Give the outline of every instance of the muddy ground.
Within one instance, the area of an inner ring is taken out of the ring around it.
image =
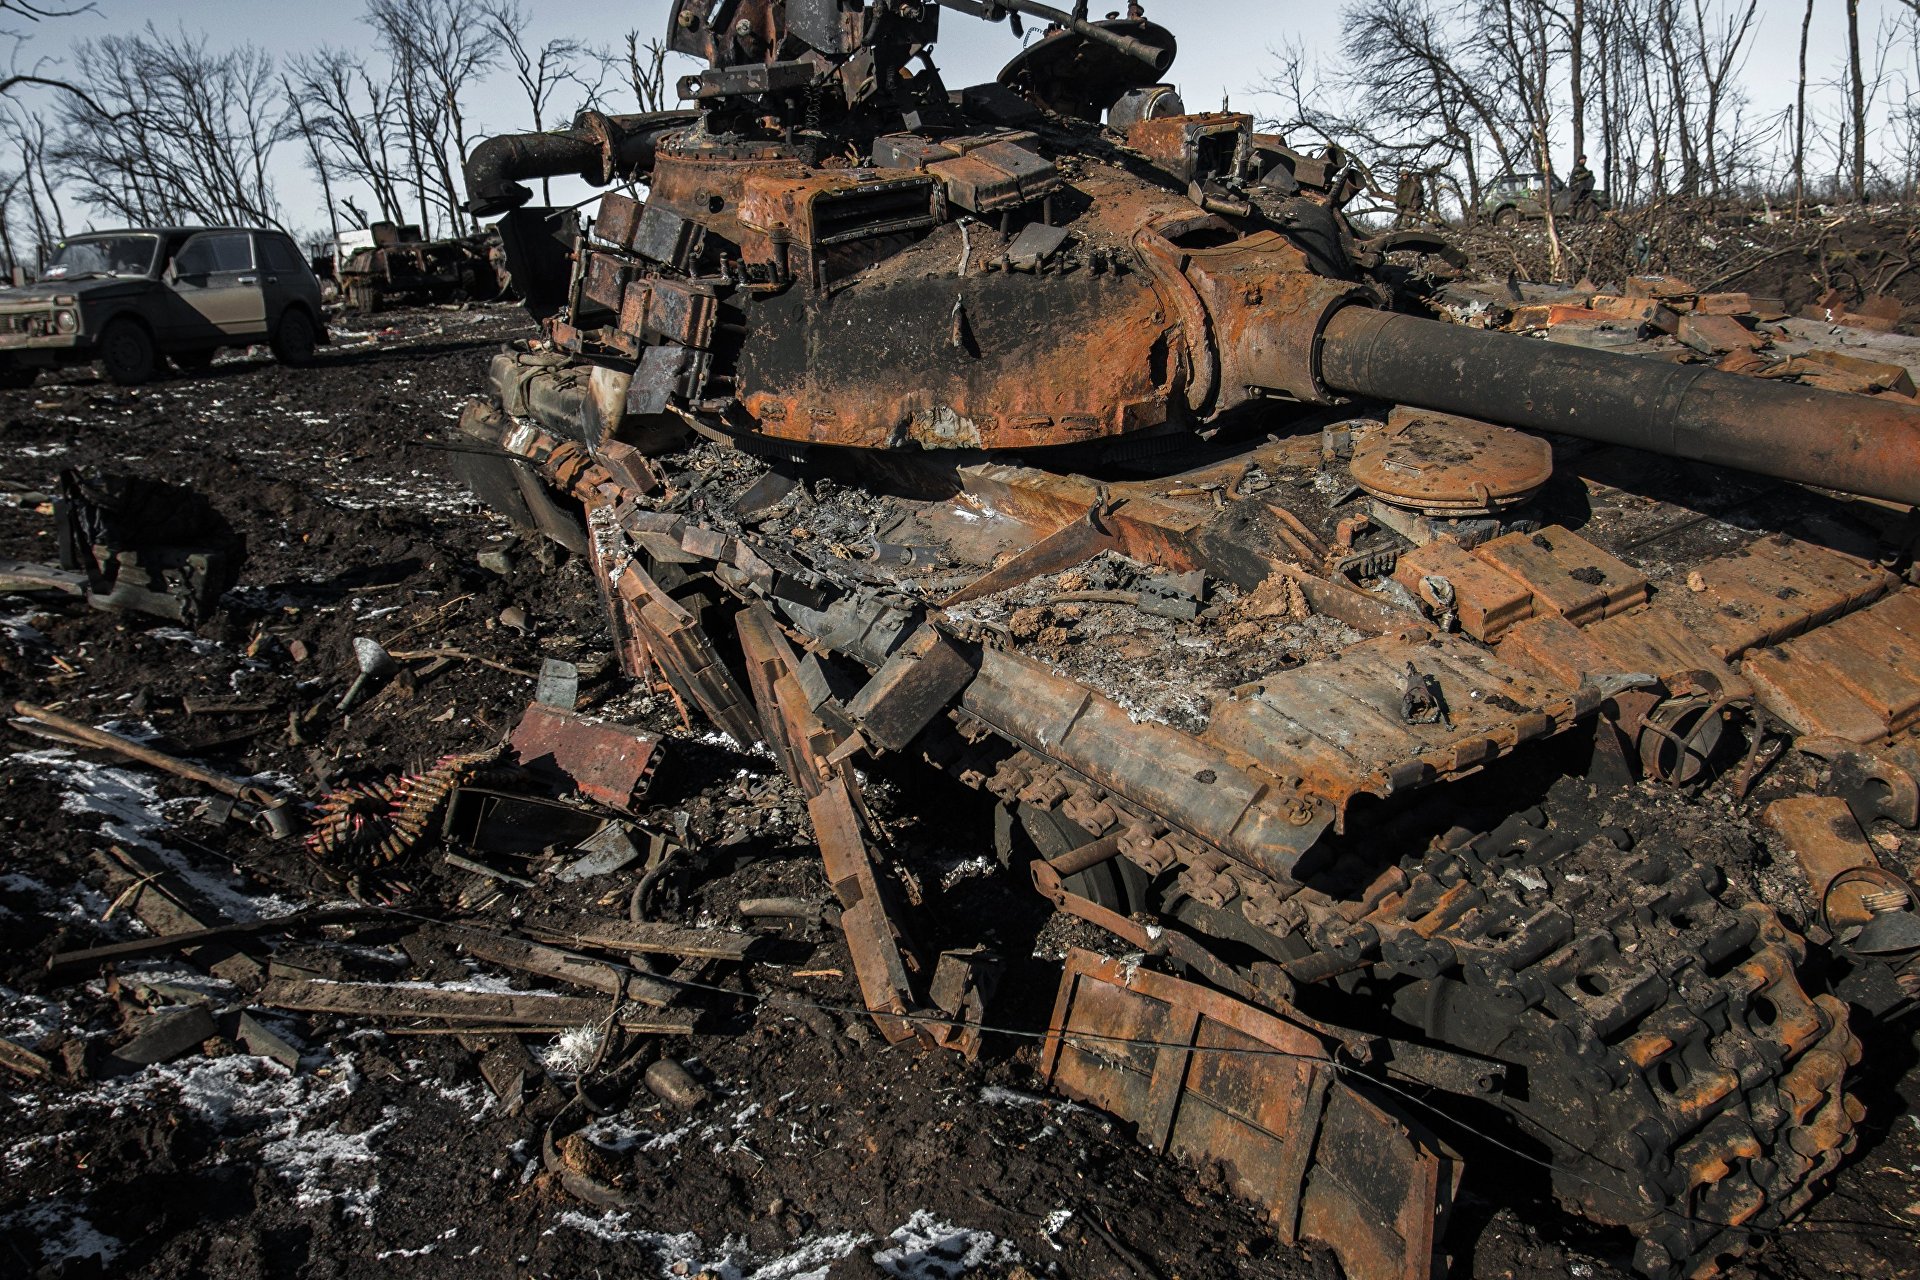
[[[980,799],[910,771],[877,773],[869,790],[936,947],[988,941],[1011,966],[989,1020],[1027,1036],[992,1035],[982,1061],[885,1045],[862,1014],[837,930],[794,926],[774,959],[709,974],[713,984],[782,1001],[703,994],[713,1032],[656,1046],[695,1068],[709,1100],[683,1113],[640,1091],[608,1099],[577,1154],[626,1201],[603,1207],[571,1196],[542,1162],[542,1131],[572,1091],[565,1046],[552,1035],[525,1038],[548,1070],[522,1110],[510,1114],[478,1074],[476,1050],[452,1037],[388,1034],[354,1019],[260,1013],[300,1054],[293,1068],[219,1040],[168,1065],[124,1070],[111,1059],[139,1007],[208,996],[217,1008],[244,1005],[244,994],[176,959],[124,963],[112,979],[49,980],[50,953],[141,935],[107,890],[98,856],[115,844],[165,861],[235,919],[277,914],[343,896],[298,846],[203,819],[197,789],[97,753],[39,739],[11,726],[0,776],[0,1033],[56,1064],[44,1081],[0,1075],[0,1272],[25,1276],[720,1276],[1337,1277],[1339,1265],[1318,1247],[1286,1247],[1212,1175],[1152,1159],[1120,1124],[1042,1092],[1031,1033],[1043,1028],[1066,945],[1112,946],[1096,930],[1049,920],[1040,899],[998,871]],[[584,565],[523,540],[467,497],[436,447],[500,341],[527,332],[518,311],[416,310],[343,325],[316,368],[290,371],[256,356],[227,356],[206,376],[121,391],[78,372],[0,398],[0,559],[52,560],[51,494],[62,467],[110,464],[202,491],[247,539],[251,557],[221,616],[192,629],[39,597],[0,597],[0,698],[30,700],[305,796],[496,744],[522,713],[543,657],[581,662],[585,711],[653,729],[669,740],[650,816],[695,851],[669,885],[661,915],[685,923],[739,928],[743,897],[828,898],[801,800],[773,767],[605,671],[603,619]],[[1871,1033],[1861,1148],[1812,1212],[1732,1276],[1905,1275],[1920,1273],[1920,1162],[1910,1030]],[[1447,1131],[1469,1160],[1447,1247],[1456,1276],[1622,1276],[1630,1242],[1569,1219],[1544,1200],[1542,1172],[1462,1131]],[[399,918],[285,947],[283,957],[337,976],[501,990],[503,979]],[[396,681],[349,717],[335,712],[360,634],[397,648],[462,650],[436,672]],[[551,905],[622,916],[632,870],[577,884],[497,895],[480,913],[496,925]],[[380,896],[420,915],[446,915],[474,880],[426,857],[390,871]]]

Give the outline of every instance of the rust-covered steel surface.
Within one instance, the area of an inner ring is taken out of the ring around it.
[[[1383,426],[1355,434],[1350,469],[1355,482],[1372,495],[1429,516],[1485,516],[1518,504],[1535,494],[1552,476],[1551,447],[1539,436],[1470,419],[1403,408],[1396,408]]]
[[[1370,240],[1341,211],[1361,180],[1342,153],[1298,151],[1236,113],[1189,114],[1159,75],[1172,44],[1140,16],[1049,33],[996,83],[951,91],[920,54],[938,37],[940,7],[680,4],[673,47],[707,60],[682,114],[581,118],[571,132],[484,143],[468,168],[475,207],[495,215],[544,339],[503,350],[459,427],[459,471],[496,510],[583,555],[600,584],[619,668],[741,744],[763,743],[804,795],[864,1004],[886,1035],[979,1052],[993,1025],[993,971],[978,921],[923,921],[861,796],[864,767],[933,768],[980,794],[1005,871],[1137,956],[1135,968],[1083,956],[1068,965],[1047,1066],[1059,1086],[1137,1121],[1154,1146],[1227,1165],[1284,1236],[1323,1238],[1357,1275],[1428,1275],[1458,1164],[1372,1100],[1415,1083],[1440,1117],[1469,1115],[1541,1155],[1559,1202],[1603,1225],[1648,1277],[1708,1276],[1800,1213],[1851,1149],[1862,1111],[1848,1072],[1920,994],[1920,896],[1877,847],[1920,821],[1920,578],[1914,570],[1917,416],[1906,371],[1792,354],[1766,301],[1659,282],[1515,309],[1505,335],[1430,318],[1485,310],[1485,294],[1453,297],[1455,253],[1426,235]],[[565,171],[625,185],[561,246],[522,181]]]
[[[740,616],[739,635],[766,740],[775,745],[784,770],[807,797],[808,812],[828,880],[841,906],[841,921],[865,1003],[883,1036],[892,1044],[915,1038],[921,1028],[905,1016],[919,1008],[910,973],[922,968],[910,944],[901,935],[891,887],[879,880],[870,851],[857,778],[848,763],[827,758],[835,741],[813,711],[797,678],[794,654],[765,613],[749,609]]]
[[[645,798],[657,761],[658,742],[652,735],[536,702],[529,707],[509,739],[509,745],[524,768],[556,772],[590,800],[618,809],[630,808]]]
[[[1042,1056],[1042,1074],[1058,1089],[1136,1124],[1142,1143],[1194,1162],[1220,1162],[1236,1191],[1266,1208],[1269,1221],[1283,1240],[1313,1239],[1331,1246],[1349,1275],[1395,1280],[1430,1280],[1446,1273],[1437,1248],[1458,1181],[1458,1158],[1416,1123],[1346,1082],[1314,1031],[1219,992],[1079,950],[1070,952]]]

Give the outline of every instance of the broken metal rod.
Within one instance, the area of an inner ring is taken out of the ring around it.
[[[0,1038],[0,1068],[4,1068],[27,1078],[43,1078],[51,1074],[52,1067],[46,1058],[8,1039]]]
[[[535,919],[523,925],[528,933],[544,941],[605,950],[737,962],[747,959],[762,941],[759,935],[715,929],[685,928],[662,924],[582,917],[562,919]]]
[[[391,651],[389,656],[397,661],[408,661],[430,659],[439,659],[471,662],[510,674],[536,680],[537,674],[494,660],[453,648],[434,648],[417,650]]]
[[[474,873],[489,879],[528,889],[534,889],[538,887],[535,881],[500,870],[484,863],[455,854],[443,854],[443,860],[447,865]]]
[[[753,919],[764,918],[793,919],[818,922],[823,918],[826,905],[790,897],[741,899],[735,908],[742,917]]]
[[[23,701],[13,703],[14,714],[54,729],[85,744],[110,751],[168,773],[195,782],[226,795],[271,808],[284,804],[282,798],[256,785],[178,758],[117,734],[90,726],[48,709]]]
[[[404,1019],[430,1018],[445,1022],[559,1031],[572,1027],[604,1024],[610,1019],[623,1030],[642,1034],[691,1035],[699,1018],[697,1009],[658,1009],[622,1002],[610,1005],[601,999],[534,992],[499,993],[443,988],[411,988],[380,984],[278,977],[271,979],[258,998],[260,1005],[297,1011]]]
[[[1117,833],[1089,842],[1048,861],[1050,868],[1061,880],[1113,859],[1120,853],[1120,835]]]
[[[207,944],[300,931],[329,924],[348,923],[388,915],[385,908],[362,906],[321,909],[261,920],[167,934],[56,954],[47,959],[47,969],[50,975],[95,968],[110,963],[151,957]]]
[[[460,927],[451,929],[458,945],[470,955],[486,962],[658,1008],[670,1006],[681,993],[678,987],[630,967],[564,951],[516,937]]]

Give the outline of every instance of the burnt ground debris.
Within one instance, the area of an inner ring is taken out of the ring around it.
[[[114,977],[55,984],[44,972],[50,954],[135,935],[94,857],[112,845],[153,850],[236,916],[338,899],[289,844],[194,819],[199,792],[121,761],[9,732],[2,907],[8,932],[0,1033],[58,1063],[53,1078],[6,1081],[0,1240],[26,1275],[491,1274],[986,1275],[1335,1276],[1338,1264],[1317,1248],[1284,1249],[1217,1176],[1151,1158],[1117,1122],[1039,1091],[1032,1043],[991,1037],[983,1062],[884,1045],[862,1012],[838,931],[795,925],[791,960],[725,973],[720,984],[799,995],[827,1009],[715,1001],[715,1032],[662,1045],[695,1067],[712,1100],[685,1115],[645,1093],[593,1123],[585,1159],[636,1202],[607,1208],[578,1201],[541,1167],[541,1124],[564,1097],[558,1085],[509,1116],[455,1037],[385,1034],[353,1019],[261,1013],[302,1055],[293,1070],[224,1042],[168,1065],[125,1071],[109,1060],[133,1008],[205,993],[224,1008],[234,991],[176,958],[125,964]],[[585,566],[512,533],[467,496],[423,439],[473,392],[498,341],[524,332],[517,311],[401,312],[306,372],[230,357],[203,380],[168,380],[132,393],[77,375],[5,397],[3,547],[14,560],[51,559],[51,521],[41,504],[61,466],[106,458],[205,493],[247,539],[250,559],[225,613],[193,630],[77,605],[9,597],[0,693],[122,729],[230,772],[314,795],[337,782],[402,771],[500,741],[532,695],[532,679],[468,660],[388,686],[344,721],[330,711],[354,673],[351,638],[370,633],[397,649],[445,643],[530,674],[545,656],[581,662],[586,711],[666,734],[671,761],[647,802],[656,822],[682,825],[699,859],[672,888],[670,919],[738,928],[741,898],[827,896],[800,798],[770,761],[680,722],[670,700],[638,695],[606,670],[604,617]],[[867,786],[899,861],[955,945],[987,939],[1014,962],[989,1020],[1040,1030],[1067,944],[1119,949],[1091,926],[1047,917],[1044,902],[998,870],[978,799],[903,767],[875,769]],[[1911,1031],[1871,1028],[1861,1147],[1808,1216],[1728,1275],[1904,1274],[1916,1265]],[[1625,1275],[1626,1244],[1553,1209],[1538,1168],[1460,1131],[1470,1175],[1446,1244],[1461,1275]],[[336,977],[504,990],[506,971],[473,965],[405,919],[283,945],[281,954]],[[540,904],[621,916],[630,877],[545,889]],[[466,881],[428,866],[395,873],[397,899],[436,915]],[[1635,806],[1669,806],[1675,827],[1730,818],[1703,803],[1636,791]],[[1756,837],[1742,831],[1726,860],[1760,875]]]

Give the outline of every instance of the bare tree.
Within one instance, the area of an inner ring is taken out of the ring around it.
[[[337,250],[340,235],[339,216],[332,190],[332,177],[319,132],[307,115],[303,98],[291,78],[283,72],[281,79],[281,94],[287,105],[288,122],[294,136],[306,146],[309,166],[322,187],[323,201],[327,209],[330,244]]]
[[[5,218],[11,247],[8,252],[14,262],[25,266],[27,248],[32,248],[35,265],[46,250],[67,234],[66,213],[61,200],[59,179],[53,169],[53,128],[47,114],[12,105],[0,116],[0,138],[15,155],[19,165],[13,176],[16,182]],[[21,234],[28,243],[21,244],[12,228],[16,211],[27,220]]]
[[[1705,99],[1702,120],[1705,136],[1705,172],[1713,195],[1723,194],[1731,172],[1723,163],[1726,142],[1737,151],[1740,140],[1737,131],[1727,131],[1723,141],[1723,124],[1737,105],[1738,87],[1734,77],[1743,62],[1753,30],[1758,0],[1735,0],[1731,7],[1716,10],[1705,0],[1691,0],[1691,46],[1697,69],[1694,79],[1704,87]]]
[[[431,230],[430,204],[439,207],[456,232],[467,228],[458,170],[469,150],[463,98],[473,82],[496,64],[499,54],[483,23],[473,23],[463,0],[368,0],[367,20],[392,62],[404,121],[409,168],[419,199],[423,231]]]
[[[1586,52],[1587,48],[1588,16],[1586,0],[1570,0],[1561,14],[1566,33],[1568,56],[1568,84],[1573,153],[1577,158],[1586,154],[1586,102],[1588,85]]]
[[[4,258],[3,266],[9,275],[26,265],[17,245],[14,232],[17,195],[24,176],[20,171],[0,172],[0,258]]]
[[[33,87],[51,88],[84,100],[97,112],[102,111],[98,103],[91,100],[83,89],[69,80],[44,74],[49,68],[44,60],[33,62],[25,71],[20,68],[20,54],[29,37],[25,29],[11,26],[0,26],[0,40],[10,44],[7,73],[0,76],[0,96],[10,95],[19,89]],[[0,0],[0,21],[18,18],[33,24],[52,19],[73,17],[94,10],[92,0],[81,3],[50,4],[39,0]]]
[[[666,74],[665,63],[668,50],[664,44],[656,39],[641,45],[639,31],[628,31],[625,36],[625,62],[629,79],[638,108],[641,112],[658,113],[668,109],[665,91]]]
[[[1796,222],[1801,218],[1805,191],[1807,68],[1809,38],[1814,9],[1814,0],[1806,0],[1798,53],[1798,73],[1795,111],[1795,130],[1793,156],[1794,216]]]
[[[1550,266],[1555,279],[1563,275],[1564,261],[1552,196],[1554,173],[1551,152],[1553,125],[1553,74],[1554,48],[1551,13],[1543,0],[1485,0],[1482,29],[1503,73],[1504,82],[1517,100],[1545,191],[1542,207],[1548,237]]]
[[[290,102],[295,128],[308,146],[310,162],[323,172],[323,185],[365,185],[382,220],[398,221],[404,218],[399,153],[404,125],[400,120],[391,76],[371,69],[364,60],[348,52],[323,46],[312,53],[294,58],[289,63]]]
[[[1590,36],[1593,56],[1590,62],[1584,56],[1587,41],[1583,40],[1583,68],[1592,66],[1591,88],[1582,90],[1581,105],[1576,111],[1576,119],[1582,117],[1589,92],[1596,98],[1601,152],[1601,178],[1606,189],[1617,197],[1624,195],[1630,185],[1624,180],[1630,169],[1637,173],[1637,166],[1622,150],[1631,128],[1620,116],[1632,93],[1625,73],[1636,50],[1634,31],[1628,6],[1615,0],[1598,0],[1590,4],[1583,3],[1582,22]]]
[[[1866,177],[1866,98],[1859,30],[1859,0],[1847,0],[1848,59],[1850,72],[1852,147],[1852,185],[1854,199],[1862,204],[1867,200]]]
[[[178,221],[265,223],[280,227],[279,209],[270,178],[271,158],[280,139],[281,105],[272,58],[252,45],[214,53],[203,36],[165,35],[149,24],[141,33],[88,40],[75,47],[75,81],[85,92],[62,102],[61,130],[50,151],[60,177],[81,201],[123,219],[148,223]]]
[[[1439,160],[1438,184],[1462,191],[1462,204],[1479,205],[1484,173],[1538,168],[1551,183],[1560,146],[1577,158],[1597,146],[1606,187],[1618,207],[1679,196],[1720,198],[1780,178],[1787,154],[1778,147],[1791,118],[1785,113],[1756,120],[1749,109],[1742,73],[1758,29],[1759,0],[1347,0],[1338,59],[1311,68],[1298,50],[1283,51],[1265,90],[1286,104],[1278,125],[1311,128],[1366,154],[1383,155],[1389,164]],[[1916,155],[1920,155],[1920,95],[1916,95]],[[1558,228],[1548,210],[1549,240],[1558,240]]]
[[[1429,0],[1360,0],[1343,14],[1342,63],[1329,75],[1318,74],[1297,46],[1278,51],[1280,65],[1262,91],[1281,100],[1281,112],[1267,123],[1287,133],[1306,131],[1395,168],[1432,171],[1439,184],[1458,191],[1461,205],[1469,210],[1480,202],[1485,151],[1500,169],[1511,167],[1515,154],[1524,154],[1524,138],[1516,135],[1493,68],[1463,37],[1454,13]]]

